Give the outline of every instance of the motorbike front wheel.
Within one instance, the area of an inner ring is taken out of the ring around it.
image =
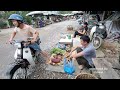
[[[26,79],[27,77],[27,68],[21,68],[21,66],[19,65],[15,65],[11,71],[10,74],[10,79]]]
[[[98,36],[94,37],[93,37],[92,41],[93,45],[95,48],[96,49],[100,48],[100,47],[102,43],[102,38]]]

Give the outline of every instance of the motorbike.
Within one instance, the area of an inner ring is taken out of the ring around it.
[[[92,42],[95,48],[96,49],[100,48],[104,39],[107,37],[107,31],[105,26],[103,22],[99,22],[97,23],[96,24],[96,25],[92,27],[91,31],[90,29],[90,36],[89,34],[90,39]]]
[[[10,44],[17,46],[14,56],[15,62],[14,63],[7,73],[9,75],[9,79],[27,79],[28,73],[28,69],[33,66],[35,66],[36,62],[35,64],[35,61],[40,59],[40,53],[36,51],[29,47],[26,46],[28,45],[32,42],[30,40],[24,41],[18,41],[12,40],[14,41]],[[39,41],[39,45],[41,42],[42,41]]]

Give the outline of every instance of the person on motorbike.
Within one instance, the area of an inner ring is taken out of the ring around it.
[[[29,25],[25,24],[22,16],[18,14],[11,14],[8,19],[8,20],[12,21],[12,22],[15,27],[13,33],[12,32],[11,36],[9,40],[9,42],[10,44],[16,35],[17,33],[19,35],[20,39],[21,40],[25,41],[29,40],[27,39],[31,37],[34,39],[32,39],[30,44],[28,46],[33,49],[37,51],[46,56],[47,56],[47,54],[41,50],[40,45],[39,47],[39,43],[36,42],[40,42],[37,40],[40,40],[39,36],[39,32],[35,29],[33,28]]]
[[[75,36],[77,35],[82,36],[86,34],[88,29],[88,23],[86,22],[84,22],[83,26],[77,31],[75,31],[73,38],[77,37]]]
[[[97,22],[101,21],[99,14],[96,15]]]

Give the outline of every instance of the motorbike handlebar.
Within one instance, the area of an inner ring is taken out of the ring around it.
[[[9,43],[12,45],[16,43],[16,42],[17,41],[13,40]]]
[[[13,41],[9,43],[12,44],[12,45],[16,43],[29,44],[31,44],[31,41],[29,40],[25,41],[21,41],[11,40]]]

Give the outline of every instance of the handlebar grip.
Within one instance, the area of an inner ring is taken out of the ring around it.
[[[10,42],[11,45],[14,43]]]
[[[96,26],[99,26],[97,23]]]
[[[11,45],[15,43],[17,41],[13,40],[10,42]]]
[[[31,41],[27,41],[30,43],[31,45]]]

